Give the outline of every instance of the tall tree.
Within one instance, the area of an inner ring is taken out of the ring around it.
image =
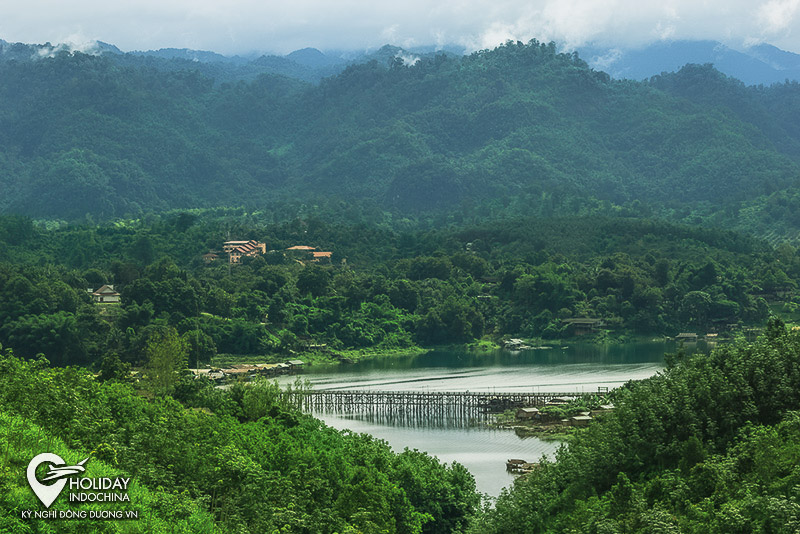
[[[145,349],[147,360],[147,364],[143,372],[145,385],[156,396],[168,395],[173,391],[178,380],[180,371],[186,368],[188,351],[186,342],[180,338],[175,329],[168,327],[154,334],[148,342]]]

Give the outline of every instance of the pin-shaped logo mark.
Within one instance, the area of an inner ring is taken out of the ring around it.
[[[29,464],[27,470],[27,478],[31,488],[42,503],[48,509],[60,494],[66,484],[66,477],[86,471],[84,465],[88,459],[88,457],[76,465],[71,466],[67,466],[65,462],[60,456],[50,453],[42,453],[33,458]],[[41,464],[47,462],[52,464],[47,473],[40,483],[36,476],[36,470]],[[53,484],[42,484],[42,482],[50,481],[55,480]]]

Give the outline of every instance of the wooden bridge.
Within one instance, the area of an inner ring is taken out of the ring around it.
[[[437,426],[459,427],[468,426],[487,419],[489,415],[524,406],[541,406],[555,399],[569,400],[592,394],[584,392],[552,393],[492,393],[344,390],[313,390],[299,400],[302,410],[313,413],[332,413],[357,416],[368,421],[426,427]]]

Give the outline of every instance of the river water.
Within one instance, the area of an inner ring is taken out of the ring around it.
[[[653,342],[603,346],[581,345],[515,352],[499,351],[480,353],[460,351],[432,351],[421,355],[378,358],[350,365],[315,365],[303,370],[303,377],[308,379],[316,390],[344,390],[482,392],[500,393],[515,392],[596,392],[599,387],[615,388],[628,381],[650,377],[664,368],[664,353],[675,349],[674,344]],[[519,438],[512,430],[497,430],[480,427],[468,428],[444,428],[370,420],[364,415],[322,414],[314,414],[332,427],[367,433],[386,441],[397,452],[407,448],[424,451],[447,463],[457,461],[469,469],[475,477],[478,491],[495,496],[515,478],[504,470],[506,459],[519,458],[528,461],[538,461],[543,455],[552,458],[562,443],[555,441],[546,441],[535,437]],[[290,383],[295,377],[281,377],[281,384]]]

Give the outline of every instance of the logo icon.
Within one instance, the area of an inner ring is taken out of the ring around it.
[[[30,486],[36,495],[46,508],[49,508],[62,491],[67,481],[65,478],[85,471],[84,465],[89,458],[88,457],[77,464],[72,466],[67,466],[65,461],[58,455],[50,453],[42,453],[33,458],[30,462],[27,468],[27,478]],[[42,463],[48,463],[52,464],[49,469],[44,478],[40,481],[36,478],[36,470]],[[55,480],[52,484],[43,484],[42,482],[52,481]]]

